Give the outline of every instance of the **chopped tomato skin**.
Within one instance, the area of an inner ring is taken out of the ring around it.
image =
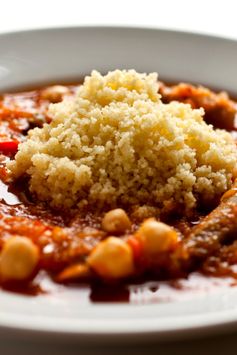
[[[142,244],[136,237],[132,236],[130,236],[127,240],[127,242],[131,248],[133,252],[135,262],[138,262],[142,260],[143,258],[143,248]]]
[[[10,141],[6,141],[0,142],[0,152],[4,154],[12,154],[16,153],[18,148],[19,142],[17,140],[14,140]]]

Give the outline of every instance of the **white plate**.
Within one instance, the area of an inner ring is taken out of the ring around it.
[[[74,81],[95,69],[105,72],[117,68],[132,68],[144,72],[158,71],[161,79],[172,80],[184,80],[200,83],[235,92],[237,79],[237,42],[225,39],[193,34],[152,29],[118,28],[91,28],[68,28],[19,32],[0,35],[0,90],[2,91],[22,86],[62,80]],[[44,296],[28,297],[0,291],[0,335],[15,334],[25,337],[56,336],[60,339],[73,337],[81,342],[131,340],[142,341],[153,338],[157,340],[192,334],[209,333],[220,329],[228,330],[230,326],[237,328],[237,288],[216,285],[214,289],[210,289],[207,282],[198,293],[191,291],[173,299],[171,294],[167,300],[167,288],[144,297],[142,288],[138,291],[131,304],[91,304],[87,297],[88,290],[67,289],[61,288],[56,292]],[[51,288],[50,284],[45,287]]]

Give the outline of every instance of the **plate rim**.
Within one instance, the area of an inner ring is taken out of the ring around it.
[[[190,336],[199,336],[207,332],[214,333],[227,330],[237,328],[237,308],[235,313],[233,310],[217,312],[205,317],[209,318],[204,323],[203,315],[186,315],[183,325],[178,328],[169,326],[160,330],[154,319],[152,327],[149,319],[141,319],[142,326],[137,326],[135,330],[131,328],[124,326],[125,320],[118,321],[114,319],[113,322],[121,323],[118,327],[112,326],[111,320],[105,321],[98,321],[95,329],[88,323],[92,320],[87,321],[79,320],[72,321],[70,318],[68,322],[72,324],[64,328],[65,322],[62,326],[53,320],[44,316],[41,321],[38,316],[36,322],[28,317],[10,316],[0,310],[0,333],[11,332],[21,335],[26,332],[32,335],[43,336],[59,336],[74,337],[81,341],[91,338],[100,341],[108,340],[106,336],[111,335],[111,340],[128,337],[135,337],[139,336],[138,341],[142,341],[149,338],[155,339],[160,341],[172,338],[180,338]],[[152,26],[132,26],[90,25],[86,26],[82,25],[63,26],[36,28],[22,30],[6,31],[0,34],[0,39],[15,36],[29,35],[33,33],[41,33],[77,30],[91,31],[102,30],[107,31],[111,30],[118,31],[147,31],[167,33],[171,35],[179,36],[198,37],[202,39],[230,42],[237,45],[237,40],[224,36],[203,33],[196,31],[190,31],[178,30]],[[192,324],[187,322],[192,318]],[[51,326],[51,321],[56,323]],[[146,329],[143,328],[146,323]],[[99,326],[103,323],[103,327]]]
[[[7,31],[0,32],[0,37],[16,35],[20,34],[25,35],[23,34],[38,32],[36,33],[42,32],[42,33],[50,31],[51,32],[57,32],[63,30],[63,31],[78,30],[117,30],[119,31],[124,30],[128,31],[133,30],[137,31],[137,30],[168,33],[176,35],[178,34],[183,35],[193,36],[203,38],[207,38],[219,40],[227,40],[225,41],[236,43],[237,39],[230,37],[226,35],[217,35],[196,30],[189,30],[168,28],[160,26],[124,25],[102,25],[98,24],[92,25],[83,25],[77,24],[79,25],[53,26],[39,27],[33,28],[33,27],[25,29],[5,30]]]

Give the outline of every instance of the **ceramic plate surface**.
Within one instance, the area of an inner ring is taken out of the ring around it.
[[[187,81],[204,84],[216,88],[226,89],[230,92],[237,92],[237,41],[194,34],[152,29],[126,28],[79,27],[74,28],[49,29],[11,33],[0,35],[0,91],[17,89],[24,86],[32,86],[47,82],[75,81],[94,69],[104,72],[118,68],[125,69],[133,68],[141,72],[158,71],[160,78],[172,81]],[[173,291],[163,284],[155,293],[151,285],[135,286],[131,289],[130,303],[90,303],[91,291],[85,287],[80,289],[72,288],[68,289],[58,286],[51,292],[53,286],[46,280],[44,286],[50,293],[35,297],[29,297],[0,291],[0,334],[12,333],[27,336],[74,337],[80,341],[100,340],[108,342],[118,338],[142,340],[153,338],[157,340],[217,330],[237,327],[237,287],[229,287],[228,280],[224,282],[212,279],[204,281],[194,274],[191,288],[185,292]]]

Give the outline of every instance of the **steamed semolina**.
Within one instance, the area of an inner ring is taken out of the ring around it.
[[[133,70],[125,71],[116,70],[104,76],[94,70],[77,92],[76,97],[50,106],[49,113],[52,118],[52,122],[29,132],[27,140],[20,145],[14,161],[10,162],[8,166],[14,179],[25,174],[29,176],[29,188],[40,200],[47,201],[54,207],[64,208],[82,205],[86,203],[93,204],[99,208],[123,205],[147,205],[161,208],[171,200],[185,206],[184,211],[195,208],[200,202],[212,200],[219,196],[231,186],[232,170],[236,167],[237,154],[233,140],[227,132],[214,129],[203,121],[203,109],[194,110],[189,105],[176,102],[163,104],[158,93],[157,74],[139,74]]]

